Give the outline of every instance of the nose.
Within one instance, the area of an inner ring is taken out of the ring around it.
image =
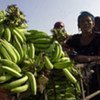
[[[84,25],[88,25],[90,23],[88,21],[84,21]]]

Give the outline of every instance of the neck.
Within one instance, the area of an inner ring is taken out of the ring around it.
[[[90,32],[83,32],[82,35],[84,37],[89,37],[94,33]]]
[[[94,34],[89,32],[90,33],[82,33],[82,37],[81,37],[80,41],[82,45],[88,45],[92,40],[94,36]]]

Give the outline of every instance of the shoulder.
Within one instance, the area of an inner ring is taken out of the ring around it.
[[[74,45],[78,43],[79,43],[81,34],[73,34],[75,35],[71,35],[67,41],[66,44],[69,45]]]
[[[71,35],[69,38],[69,40],[76,40],[80,38],[81,34],[73,34],[75,35]]]

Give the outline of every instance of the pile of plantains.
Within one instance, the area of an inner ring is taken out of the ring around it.
[[[28,25],[24,15],[22,11],[15,5],[9,5],[6,10],[1,10],[0,13],[0,90],[4,89],[8,91],[12,97],[15,97],[15,100],[40,100],[36,98],[38,98],[39,94],[41,95],[45,93],[47,96],[48,100],[78,100],[80,95],[80,87],[78,79],[79,75],[77,70],[74,68],[74,64],[70,59],[64,52],[61,45],[60,45],[58,41],[54,40],[52,35],[48,35],[47,33],[41,31],[35,30],[29,30],[27,29]],[[46,92],[43,91],[47,90],[46,91]]]

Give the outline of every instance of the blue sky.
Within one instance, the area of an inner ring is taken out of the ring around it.
[[[28,29],[34,29],[44,31],[48,33],[49,34],[51,34],[50,30],[52,29],[55,22],[60,21],[64,22],[65,24],[66,32],[67,30],[68,34],[74,34],[78,32],[77,23],[77,18],[81,11],[87,11],[91,12],[94,16],[100,16],[100,0],[0,0],[0,5],[1,3],[0,10],[2,10],[6,9],[8,5],[15,4],[19,7],[22,12],[26,15],[26,19],[28,23]]]

